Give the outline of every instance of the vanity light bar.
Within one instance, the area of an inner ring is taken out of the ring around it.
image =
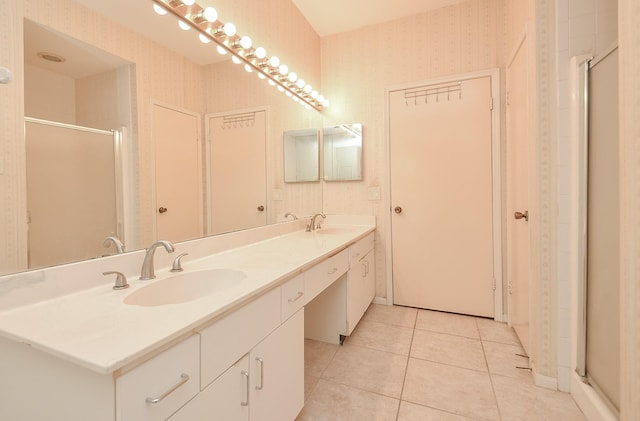
[[[216,19],[205,19],[205,14],[214,15],[211,7],[204,9],[192,0],[152,0],[154,8],[158,14],[162,15],[168,12],[177,17],[179,21],[198,31],[200,40],[204,42],[205,39],[214,42],[217,46],[218,53],[223,54],[231,53],[235,63],[244,64],[244,69],[248,72],[255,71],[261,79],[265,79],[272,86],[277,86],[279,91],[283,92],[307,108],[320,111],[330,103],[326,99],[301,79],[285,65],[280,65],[279,60],[276,56],[267,57],[264,48],[260,47],[254,48],[249,37],[236,34],[235,27],[230,21],[225,24],[220,21],[215,13]]]

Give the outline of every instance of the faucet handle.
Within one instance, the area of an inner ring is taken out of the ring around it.
[[[177,256],[174,260],[170,272],[180,272],[184,270],[182,267],[181,262],[181,258],[189,254],[187,253],[182,253]]]
[[[107,271],[102,273],[104,274],[102,275],[107,275],[116,274],[116,280],[114,285],[113,288],[115,290],[125,289],[129,287],[126,276],[122,273],[117,271]]]

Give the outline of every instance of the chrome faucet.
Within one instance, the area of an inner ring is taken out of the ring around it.
[[[309,232],[321,227],[321,221],[316,224],[316,218],[319,216],[323,218],[323,220],[326,219],[326,215],[322,213],[318,213],[314,215],[313,215],[310,221],[309,225],[307,225],[307,227],[306,231]]]
[[[117,254],[121,254],[124,253],[124,245],[118,238],[113,236],[109,236],[108,238],[107,236],[103,242],[103,246],[108,248],[110,245],[110,243],[113,243],[117,251]]]
[[[155,278],[154,265],[154,256],[155,250],[162,245],[169,254],[175,251],[174,246],[169,242],[164,240],[160,240],[153,243],[146,251],[145,257],[143,263],[141,271],[140,280],[149,280]]]
[[[288,212],[284,214],[284,217],[285,219],[289,217],[289,216],[293,217],[294,220],[297,220],[298,218],[295,214]]]

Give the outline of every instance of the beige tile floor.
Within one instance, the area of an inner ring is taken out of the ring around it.
[[[372,304],[352,335],[340,346],[305,339],[305,405],[297,420],[336,420],[355,421],[360,420],[443,421],[480,420],[575,421],[586,420],[569,394],[535,387],[529,371],[516,368],[527,365],[527,359],[516,355],[524,352],[513,330],[504,324],[485,319],[410,308]]]

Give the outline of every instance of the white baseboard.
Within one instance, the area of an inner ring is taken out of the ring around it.
[[[554,390],[558,390],[558,382],[556,378],[551,377],[542,375],[537,373],[534,365],[533,371],[534,381],[535,385],[544,388]]]
[[[375,304],[387,305],[391,305],[387,303],[387,298],[385,297],[375,297],[372,302]]]
[[[611,410],[595,391],[592,387],[582,381],[580,377],[574,372],[571,381],[571,394],[577,404],[586,417],[590,421],[616,421],[619,419]]]

